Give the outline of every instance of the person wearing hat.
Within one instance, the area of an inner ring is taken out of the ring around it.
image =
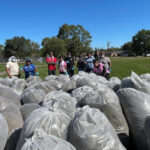
[[[8,75],[9,78],[18,77],[19,77],[20,73],[19,68],[19,64],[18,66],[17,60],[15,56],[13,56],[9,58],[7,63],[6,66],[6,71]]]
[[[35,76],[35,74],[38,75],[38,73],[36,69],[36,67],[29,58],[28,60],[27,58],[26,63],[26,64],[23,68],[24,74],[25,72],[25,77],[26,79],[30,77],[31,76]]]

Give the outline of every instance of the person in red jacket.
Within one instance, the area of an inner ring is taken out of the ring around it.
[[[57,59],[53,56],[53,52],[50,52],[50,57],[48,57],[47,56],[46,61],[48,65],[48,75],[56,75],[56,69]]]

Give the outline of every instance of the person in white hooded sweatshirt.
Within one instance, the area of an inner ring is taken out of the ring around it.
[[[15,56],[13,56],[9,58],[7,63],[6,66],[6,71],[8,75],[9,78],[18,77],[19,77],[20,71],[19,70],[19,66],[17,62],[17,60]]]

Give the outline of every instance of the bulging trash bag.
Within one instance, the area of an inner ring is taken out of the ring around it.
[[[144,123],[147,116],[150,115],[150,96],[147,94],[136,90],[131,88],[126,88],[118,91],[117,94],[120,100],[125,116],[129,124],[131,135],[132,139],[137,150],[148,150],[148,147],[144,133]]]
[[[124,88],[133,88],[140,91],[144,92],[148,94],[150,94],[150,83],[145,80],[142,80],[136,73],[132,72],[131,77],[125,78],[122,80],[121,87]]]
[[[148,149],[150,149],[150,116],[147,116],[147,117],[144,124],[144,133],[146,137],[146,140],[148,145]]]
[[[28,87],[29,88],[26,88],[23,92],[21,96],[21,101],[23,104],[30,103],[37,103],[37,104],[41,102],[41,100],[42,102],[47,93],[49,93],[51,91],[55,91],[56,89],[47,82],[45,81],[46,82],[41,82]]]
[[[58,77],[54,75],[50,75],[44,78],[46,79],[44,80],[49,81],[54,80]]]
[[[80,105],[82,101],[86,96],[87,94],[94,91],[92,87],[86,86],[82,86],[84,87],[80,87],[72,91],[72,92],[71,96],[75,97],[77,100],[79,105]]]
[[[99,82],[99,84],[106,85],[107,87],[108,82],[105,77],[94,74],[96,73],[91,73],[90,72],[89,77],[96,82]]]
[[[51,86],[58,90],[60,90],[62,86],[62,83],[56,80],[51,80],[47,81],[49,83],[46,83],[50,85],[48,86]]]
[[[3,116],[3,115],[0,114],[0,150],[4,150],[6,143],[8,135],[8,126],[6,120]]]
[[[116,77],[112,77],[111,79],[110,77],[110,81],[108,86],[115,91],[119,90],[121,87],[121,80],[120,79]]]
[[[19,107],[21,107],[20,98],[20,96],[12,89],[6,86],[0,85],[0,96],[2,96],[8,99],[13,102]]]
[[[73,76],[72,76],[70,80],[73,81],[77,82],[79,78],[79,75],[75,75]]]
[[[125,150],[118,138],[118,137],[114,129],[107,119],[104,114],[97,109],[93,108],[89,108],[88,106],[85,106],[77,113],[75,118],[72,122],[70,126],[68,134],[69,134],[68,137],[69,142],[73,144],[76,148],[78,150],[121,150]]]
[[[89,74],[83,71],[79,71],[79,76],[87,76]]]
[[[31,76],[26,80],[27,82],[27,86],[28,86],[38,83],[42,82],[41,78],[38,76]]]
[[[34,103],[30,103],[28,104],[24,104],[20,109],[24,122],[25,121],[27,117],[31,114],[31,112],[40,107],[40,105]]]
[[[76,85],[78,89],[78,87],[89,86],[93,88],[97,88],[98,84],[98,82],[97,82],[88,76],[80,76],[77,82],[77,85]]]
[[[0,84],[10,87],[10,85],[12,81],[12,79],[6,78],[0,78]]]
[[[46,97],[45,96],[43,103],[42,101],[42,106],[48,107],[51,110],[57,111],[58,110],[62,111],[68,115],[68,117],[69,115],[71,119],[73,119],[76,111],[76,106],[77,102],[75,98],[71,97],[70,94],[66,93],[62,91],[53,91],[49,93],[48,93]]]
[[[61,111],[52,111],[45,107],[41,107],[33,111],[25,121],[19,140],[16,150],[20,150],[24,143],[25,143],[25,139],[28,138],[32,137],[33,133],[34,133],[35,129],[43,129],[46,133],[48,135],[52,134],[63,139],[66,139],[67,134],[67,130],[71,120],[70,117],[63,112]]]
[[[59,76],[55,79],[61,82],[62,84],[66,82],[70,81],[69,75],[65,75],[61,74],[59,75],[57,75]]]
[[[140,78],[149,82],[150,82],[150,74],[148,73],[140,75]]]
[[[23,91],[27,84],[25,80],[24,79],[20,79],[16,78],[18,79],[13,79],[13,80],[10,85],[10,87],[16,91],[19,95],[21,95]]]
[[[74,81],[67,81],[69,82],[65,82],[62,87],[62,90],[66,92],[72,92],[72,89],[73,91],[76,87],[76,82]]]
[[[46,135],[46,134],[43,130],[39,129],[35,130],[34,134],[29,140],[28,138],[26,142],[23,146],[21,150],[49,150],[47,149],[56,150],[75,150],[75,148],[68,142],[55,136],[51,135]]]
[[[83,99],[82,104],[83,105],[88,105],[93,108],[97,108],[104,113],[110,122],[111,123],[118,134],[124,134],[128,135],[128,126],[125,119],[123,114],[122,111],[119,100],[115,92],[109,88],[104,86],[97,90],[90,92],[86,95],[85,99]]]
[[[9,131],[8,134],[8,139],[7,144],[5,149],[8,150],[14,150],[18,141],[20,133],[20,129],[21,129],[23,125],[23,121],[21,113],[18,106],[14,103],[7,99],[1,96],[0,97],[0,112],[5,118],[7,122]]]

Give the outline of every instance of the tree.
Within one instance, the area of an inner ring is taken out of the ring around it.
[[[150,30],[144,30],[144,29],[140,31],[134,36],[133,35],[132,41],[133,45],[132,43],[132,48],[135,53],[139,55],[143,54],[144,52],[146,56],[147,50],[148,45],[146,45],[150,42],[148,42],[150,38]]]
[[[3,58],[4,56],[4,46],[2,45],[0,45],[0,58]]]
[[[89,32],[82,27],[84,26],[78,25],[69,25],[65,24],[63,25],[59,28],[59,32],[58,33],[57,38],[64,40],[64,41],[66,45],[67,51],[71,53],[74,57],[75,56],[82,52],[88,52],[90,49],[91,38],[92,38]]]
[[[33,42],[28,39],[26,39],[23,37],[14,37],[14,38],[6,40],[5,45],[4,51],[4,55],[5,57],[9,57],[13,55],[15,55],[17,57],[28,57],[36,51],[36,53],[38,49],[39,51],[39,45],[37,43]]]
[[[56,38],[58,37],[53,37],[51,38],[46,38],[42,40],[42,47],[43,45],[42,52],[43,56],[46,56],[51,50],[54,54],[54,55],[58,57],[58,56],[62,56],[66,54],[67,50],[65,46],[65,42],[63,40]]]
[[[132,44],[134,43],[130,42],[128,42],[124,44],[121,46],[122,51],[123,50],[127,50],[132,51]]]

